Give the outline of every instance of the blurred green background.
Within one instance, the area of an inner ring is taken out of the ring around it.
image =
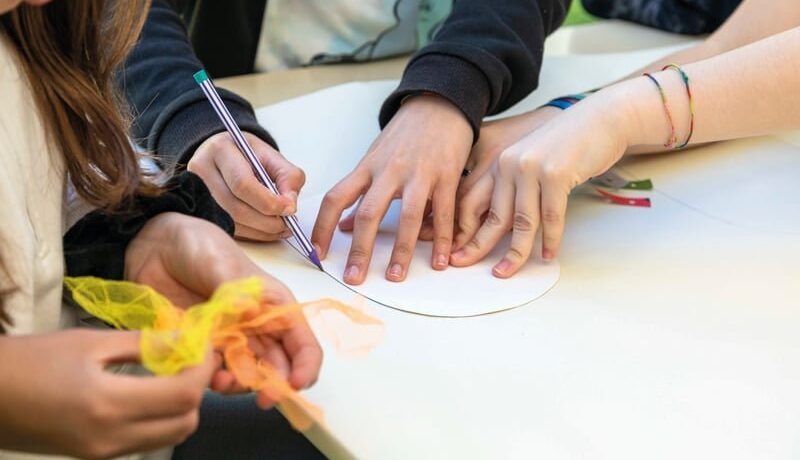
[[[573,0],[570,11],[564,25],[576,25],[589,23],[593,22],[597,19],[586,12],[581,3],[581,0]]]

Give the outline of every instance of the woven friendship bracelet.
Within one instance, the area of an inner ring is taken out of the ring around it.
[[[662,68],[662,72],[672,68],[679,73],[685,85],[689,103],[690,115],[690,127],[688,135],[684,143],[674,148],[681,149],[689,145],[693,135],[695,120],[695,113],[693,100],[693,96],[691,90],[689,77],[679,64],[669,64]]]
[[[677,143],[677,139],[675,126],[666,94],[662,86],[655,77],[648,73],[644,73],[643,75],[650,79],[656,86],[659,92],[670,127],[670,136],[668,140],[664,145],[665,148],[672,149]]]

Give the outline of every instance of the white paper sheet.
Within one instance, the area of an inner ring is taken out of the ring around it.
[[[562,257],[564,277],[535,307],[449,322],[383,309],[376,312],[387,325],[387,341],[364,360],[350,361],[327,353],[321,380],[305,395],[324,408],[331,437],[347,447],[355,458],[560,458],[727,458],[796,458],[800,415],[798,347],[796,299],[800,297],[796,266],[800,248],[796,236],[769,236],[711,220],[661,193],[652,193],[653,208],[644,210],[603,204],[599,199],[582,195],[571,198]],[[512,110],[522,111],[555,96],[622,76],[667,50],[646,54],[545,59],[541,90]],[[346,299],[350,292],[304,262],[287,245],[244,245],[248,252],[283,280],[302,300],[328,296]],[[332,122],[341,135],[323,140],[309,134],[300,139],[278,138],[284,151],[295,159],[322,142],[362,152],[369,140],[350,137],[347,122],[326,111],[306,113],[309,131]],[[355,85],[346,103],[365,106],[358,120],[374,123],[381,96],[393,87],[393,83]],[[276,133],[290,133],[278,110],[261,119]],[[332,161],[314,166],[314,172],[335,169],[339,175],[350,170]],[[330,186],[311,181],[307,201]],[[762,139],[749,146],[755,157],[769,141]],[[331,458],[340,458],[337,449],[316,443]],[[775,210],[784,205],[771,199],[764,207]],[[645,175],[658,170],[643,163],[640,172]],[[691,168],[675,171],[675,176],[692,176]],[[655,184],[671,185],[669,175]]]
[[[446,271],[434,271],[430,266],[432,242],[419,242],[410,266],[407,279],[401,283],[387,281],[384,275],[392,251],[400,207],[397,200],[383,221],[375,243],[375,248],[367,279],[362,285],[350,287],[357,292],[383,305],[405,311],[427,315],[447,317],[457,317],[472,316],[514,308],[528,303],[544,294],[557,282],[560,270],[558,262],[544,263],[539,255],[512,278],[504,280],[494,277],[491,273],[492,266],[500,260],[511,238],[507,237],[484,260],[473,266],[462,268],[449,267]],[[351,242],[351,234],[336,230],[328,257],[323,262],[326,272],[341,282]],[[303,202],[303,211],[298,216],[304,227],[311,227],[322,196],[318,196]]]
[[[260,109],[257,113],[259,121],[279,140],[282,153],[306,172],[308,180],[301,197],[298,215],[302,227],[310,233],[323,194],[355,167],[379,132],[377,117],[381,104],[396,85],[395,81],[364,83],[358,82],[341,85]],[[406,281],[399,283],[388,282],[384,275],[394,240],[392,230],[384,225],[385,232],[378,237],[367,281],[363,285],[352,287],[355,291],[381,304],[406,311],[428,315],[453,317],[479,315],[521,306],[540,297],[557,282],[560,271],[557,261],[549,264],[534,260],[510,280],[500,280],[491,275],[491,267],[499,261],[508,245],[508,238],[480,263],[470,268],[451,268],[441,273],[430,269],[431,244],[422,242],[418,245]],[[595,87],[625,75],[645,63],[670,51],[665,48],[641,52],[578,58],[552,57],[543,71],[540,89],[503,115],[509,115],[534,108],[552,97],[583,88]],[[327,259],[324,263],[327,272],[341,283],[351,236],[337,231]]]
[[[395,87],[397,82],[352,83],[325,90],[259,110],[259,120],[280,142],[282,153],[307,172],[307,183],[299,204],[298,218],[304,230],[310,235],[324,193],[355,167],[379,132],[376,117],[380,104]],[[468,268],[452,268],[439,272],[430,268],[431,242],[419,242],[406,279],[403,283],[388,282],[384,277],[394,242],[399,200],[396,201],[385,218],[376,242],[367,280],[362,285],[351,287],[357,292],[380,304],[405,311],[427,315],[451,317],[472,316],[504,310],[524,305],[546,293],[558,280],[560,269],[557,262],[545,263],[540,260],[533,260],[511,279],[501,280],[491,275],[491,269],[501,258],[508,245],[508,238],[480,263]],[[329,254],[323,264],[329,274],[341,283],[351,239],[350,235],[337,230]]]

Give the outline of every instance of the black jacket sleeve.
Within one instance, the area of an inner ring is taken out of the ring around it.
[[[65,256],[66,272],[68,276],[93,276],[109,279],[122,279],[124,272],[124,257],[128,245],[149,220],[159,214],[167,212],[176,212],[200,218],[214,223],[232,236],[234,231],[234,223],[230,216],[216,203],[205,185],[199,177],[185,170],[171,179],[165,186],[165,190],[161,195],[151,198],[138,197],[134,199],[128,211],[123,213],[108,214],[98,210],[90,213],[68,230],[63,239],[63,248]]]
[[[381,127],[385,127],[397,111],[405,96],[422,92],[433,92],[445,98],[461,109],[469,121],[477,139],[481,122],[484,116],[503,111],[526,96],[538,86],[538,78],[543,56],[545,38],[563,22],[571,0],[454,0],[452,12],[430,44],[414,55],[406,68],[400,85],[384,103],[379,116]]]
[[[198,146],[211,135],[224,131],[224,127],[193,78],[193,74],[204,67],[193,51],[186,29],[175,4],[166,0],[154,0],[148,16],[140,40],[130,55],[124,67],[116,77],[135,116],[132,134],[139,144],[155,154],[165,169],[186,164]],[[252,106],[244,99],[229,91],[219,89],[220,94],[242,130],[256,135],[276,148],[275,142],[257,122]]]

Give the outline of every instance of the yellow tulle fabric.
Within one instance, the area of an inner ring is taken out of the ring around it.
[[[292,326],[302,309],[311,314],[333,309],[341,313],[354,324],[380,326],[381,322],[358,309],[334,300],[326,299],[308,303],[276,306],[264,303],[263,282],[256,277],[233,281],[221,285],[207,302],[185,309],[177,308],[166,298],[150,287],[130,282],[105,280],[93,277],[65,278],[65,283],[77,303],[90,314],[119,329],[141,330],[141,363],[156,375],[173,375],[186,367],[202,363],[211,345],[223,353],[226,366],[241,384],[255,391],[264,392],[277,401],[283,413],[296,429],[303,431],[323,419],[321,410],[298,394],[275,368],[258,358],[248,346],[248,336],[284,330]],[[328,330],[322,333],[336,338],[340,335]]]

